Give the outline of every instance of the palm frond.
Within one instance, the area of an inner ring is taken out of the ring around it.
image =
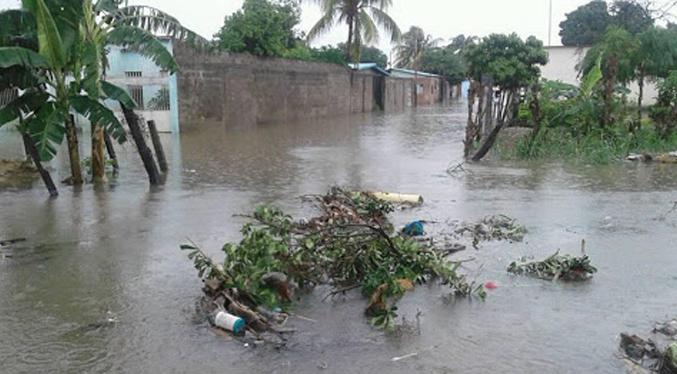
[[[371,17],[363,10],[359,12],[358,17],[359,23],[355,24],[360,26],[355,28],[361,30],[360,34],[363,35],[363,40],[366,44],[370,44],[377,43],[379,38],[379,32],[377,27]]]
[[[332,11],[323,15],[307,34],[307,40],[311,41],[322,35],[327,33],[335,23],[335,19],[336,13]]]
[[[129,25],[124,25],[116,27],[108,33],[108,43],[111,44],[126,47],[132,49],[153,60],[155,64],[164,69],[174,73],[178,71],[179,67],[172,55],[162,43],[150,32],[142,28]]]
[[[176,40],[186,42],[191,45],[206,49],[211,45],[208,40],[189,29],[182,26],[176,18],[155,8],[147,6],[128,6],[111,13],[107,16],[108,23],[115,27],[126,26],[134,26],[145,30],[151,33],[157,33],[172,37]]]
[[[402,33],[399,27],[395,21],[383,10],[378,8],[373,7],[369,9],[376,24],[390,34],[391,42],[396,43],[400,42],[402,39]]]
[[[105,132],[122,144],[126,141],[126,133],[122,125],[113,112],[97,100],[94,100],[86,96],[76,96],[70,98],[70,102],[73,109],[80,114],[88,118],[92,123],[96,123],[100,126],[103,127]]]

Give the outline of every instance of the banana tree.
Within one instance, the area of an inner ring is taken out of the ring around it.
[[[70,109],[88,118],[92,124],[94,180],[103,177],[103,150],[104,132],[121,142],[126,141],[126,133],[113,112],[102,104],[102,99],[118,100],[125,109],[132,110],[135,104],[125,91],[103,80],[106,66],[105,45],[112,44],[125,46],[151,58],[159,66],[173,73],[178,70],[178,66],[171,55],[152,32],[161,32],[196,45],[207,45],[207,41],[181,26],[176,19],[154,8],[139,6],[119,8],[121,1],[113,0],[54,0],[47,3],[43,0],[23,0],[23,13],[36,30],[38,47],[33,50],[24,46],[8,46],[0,35],[0,68],[20,69],[31,72],[46,71],[48,78],[37,92],[48,95],[48,99],[36,108],[20,108],[20,101],[10,103],[7,111],[17,116],[6,115],[4,121],[14,120],[22,113],[29,114],[25,122],[36,145],[42,160],[49,160],[54,156],[65,135],[68,140],[72,179],[73,183],[82,183],[76,131],[74,123],[69,115]],[[151,153],[150,159],[141,150],[146,149],[143,137],[134,137],[153,185],[159,181],[147,164],[153,162]],[[133,134],[142,132],[136,121],[127,121]],[[33,94],[34,90],[23,92],[20,98]]]

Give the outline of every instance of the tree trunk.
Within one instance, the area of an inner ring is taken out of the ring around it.
[[[153,145],[158,163],[160,170],[164,173],[168,172],[168,167],[162,144],[160,140],[154,120],[149,120],[147,123]]]
[[[499,123],[493,130],[489,135],[479,150],[475,153],[471,159],[473,161],[479,161],[486,155],[493,145],[499,133],[503,126],[503,123]]]
[[[28,133],[23,133],[22,135],[24,146],[35,165],[39,173],[49,192],[50,196],[58,196],[58,191],[48,171],[44,169],[41,163],[38,150],[33,141],[30,137]]]
[[[529,107],[533,123],[533,129],[531,138],[530,145],[533,144],[538,135],[541,130],[541,120],[540,103],[540,99],[539,95],[540,87],[537,82],[532,88],[532,94],[533,98],[529,104]]]
[[[83,183],[79,153],[79,149],[76,129],[73,115],[69,115],[66,124],[66,134],[69,153],[70,164],[71,168],[71,180],[73,185],[79,185]]]
[[[618,62],[619,58],[615,56],[609,60],[607,67],[607,76],[604,77],[604,103],[601,127],[604,128],[611,124],[612,120],[612,115],[613,97],[616,78],[618,71]]]
[[[149,181],[151,185],[160,185],[160,176],[151,151],[146,143],[141,129],[139,125],[139,121],[138,117],[133,110],[126,107],[120,102],[124,115],[125,119],[130,129],[133,138],[143,163],[148,175]]]
[[[119,169],[119,165],[117,159],[116,153],[111,139],[109,134],[104,132],[104,139],[106,148],[110,159],[111,159],[114,170],[116,171]]]
[[[468,96],[468,117],[466,131],[466,137],[464,143],[464,158],[467,158],[470,152],[473,148],[473,144],[476,132],[476,126],[473,120],[473,116],[475,99],[478,83],[471,80]]]
[[[91,160],[92,182],[102,182],[106,181],[105,169],[104,138],[104,132],[103,128],[93,121],[91,124]]]
[[[493,129],[493,123],[494,125],[493,116],[493,109],[494,104],[493,97],[494,96],[493,89],[494,87],[493,78],[488,76],[482,76],[482,85],[485,91],[484,92],[485,98],[484,102],[485,108],[485,117],[483,126],[482,133],[483,138],[487,136]]]
[[[346,61],[347,63],[351,63],[352,49],[354,30],[354,25],[353,18],[352,16],[348,16],[348,20],[347,20],[349,27],[348,39],[346,45]]]
[[[637,121],[636,125],[630,130],[633,132],[641,127],[642,115],[642,103],[643,99],[644,81],[644,76],[645,75],[641,74],[638,80],[638,86],[639,90],[638,95],[638,102],[637,117]]]

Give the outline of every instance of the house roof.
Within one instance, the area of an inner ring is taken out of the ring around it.
[[[429,77],[441,77],[440,75],[429,73],[418,71],[406,69],[398,68],[391,68],[390,70],[391,74],[393,73],[397,73],[411,75],[415,75]]]
[[[382,68],[376,63],[349,63],[348,65],[351,69],[356,70],[373,70],[380,74],[387,76],[391,75],[389,72]]]

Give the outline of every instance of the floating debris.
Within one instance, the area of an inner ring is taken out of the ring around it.
[[[526,227],[521,225],[516,224],[516,220],[505,215],[500,214],[487,217],[476,223],[463,223],[454,231],[458,235],[471,235],[473,247],[477,249],[480,242],[484,241],[499,240],[504,240],[514,242],[521,242],[527,231]]]
[[[530,276],[546,280],[550,280],[554,281],[559,279],[571,281],[580,281],[589,279],[593,273],[597,272],[596,268],[590,264],[590,258],[586,255],[576,257],[566,254],[560,256],[559,251],[542,261],[520,264],[513,262],[508,266],[507,271],[514,274]]]
[[[444,258],[447,253],[441,252],[429,241],[417,239],[396,231],[386,216],[394,210],[392,203],[376,198],[370,193],[345,191],[339,188],[332,188],[327,194],[314,198],[321,215],[305,220],[295,220],[276,207],[262,206],[257,208],[242,229],[243,239],[238,243],[228,243],[223,246],[225,257],[223,263],[217,263],[194,244],[181,246],[189,255],[205,284],[204,292],[212,301],[214,309],[219,308],[245,320],[248,331],[260,340],[262,332],[281,332],[276,326],[286,321],[287,313],[275,312],[276,308],[285,308],[292,300],[291,294],[294,288],[328,284],[334,287],[327,298],[358,288],[370,299],[366,312],[374,326],[388,328],[393,326],[396,308],[387,301],[414,289],[415,285],[436,279],[459,295],[485,295],[484,288],[467,282],[465,276],[457,273],[460,263],[450,262]]]
[[[620,350],[627,365],[632,367],[636,372],[670,374],[677,374],[677,320],[672,320],[665,323],[657,324],[648,339],[644,339],[636,335],[630,335],[626,333],[621,333]]]

